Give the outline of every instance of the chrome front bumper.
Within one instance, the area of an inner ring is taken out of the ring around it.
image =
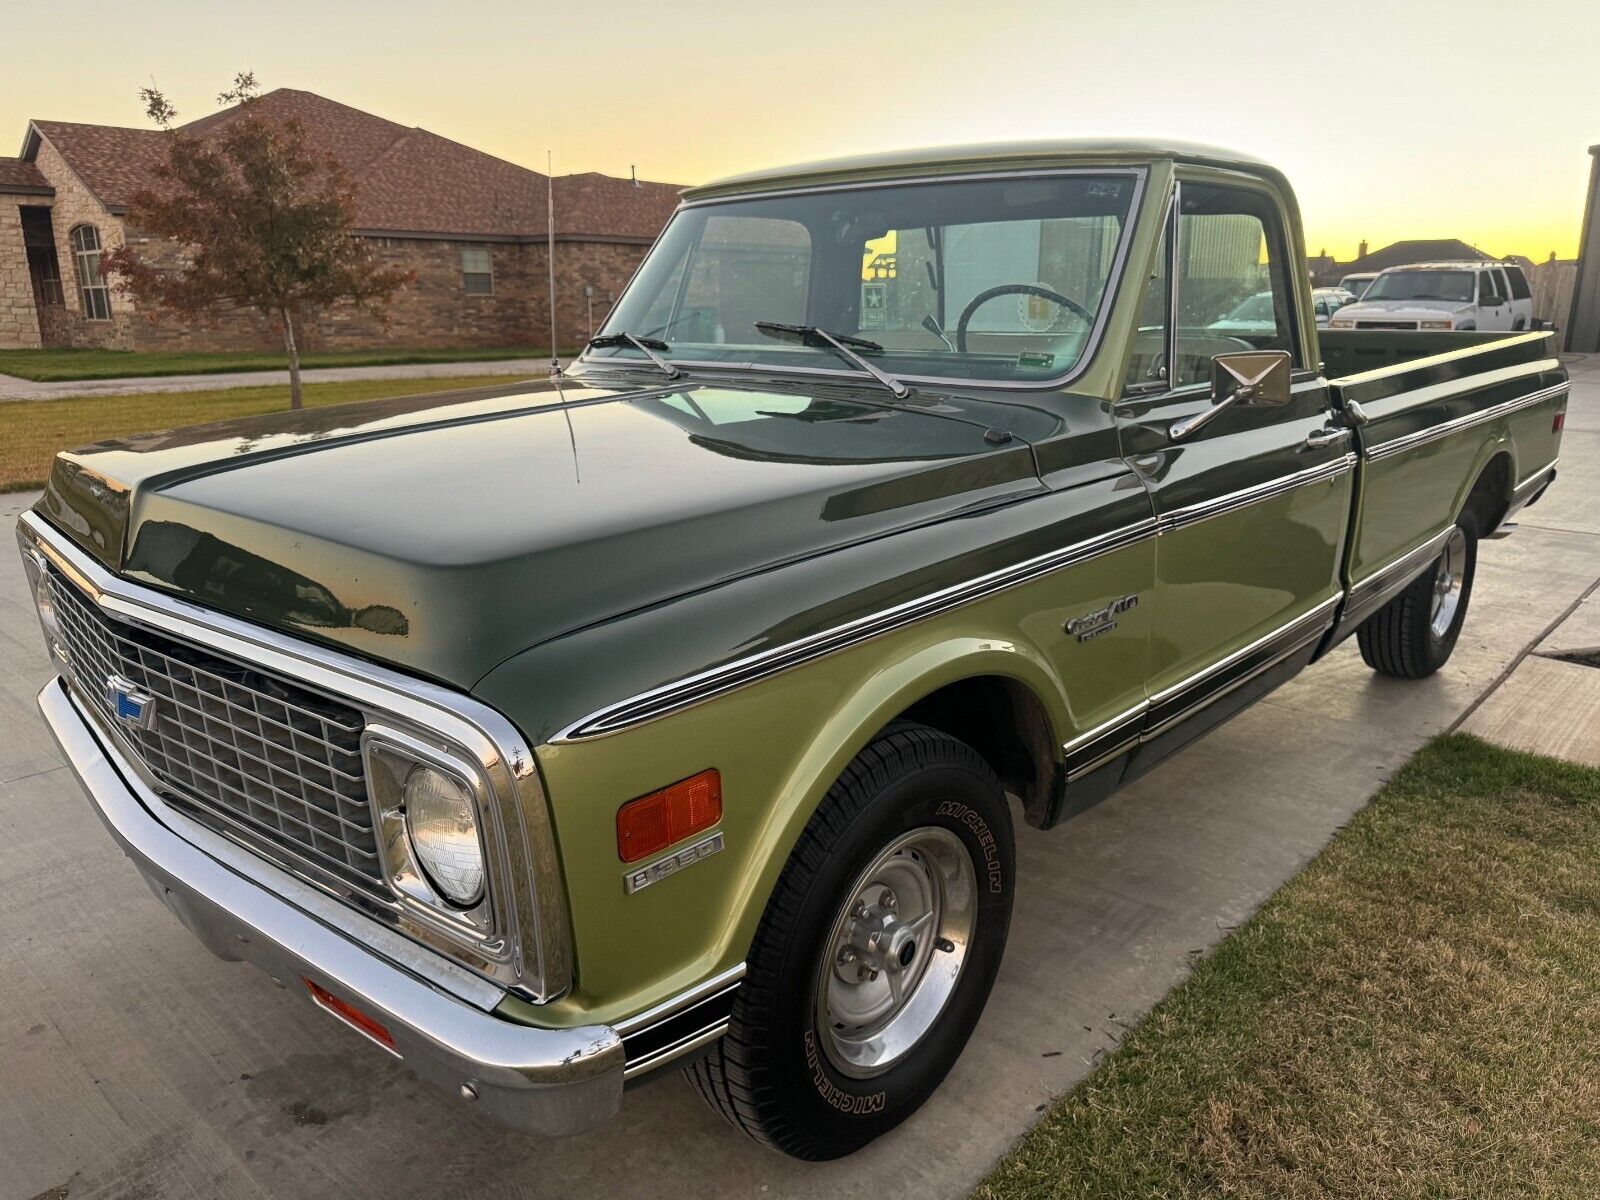
[[[625,1051],[618,1031],[602,1025],[565,1029],[534,1028],[507,1021],[434,985],[204,851],[159,819],[160,802],[129,770],[119,769],[120,755],[105,740],[60,680],[54,680],[39,694],[40,711],[102,821],[163,903],[219,958],[256,964],[280,984],[314,1004],[307,980],[381,1023],[393,1038],[393,1051],[419,1076],[480,1105],[493,1117],[511,1126],[546,1135],[576,1134],[604,1120],[618,1109],[623,1088]]]

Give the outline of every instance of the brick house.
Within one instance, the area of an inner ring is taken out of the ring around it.
[[[382,343],[408,347],[542,345],[550,342],[546,176],[418,128],[406,127],[308,92],[281,88],[256,101],[270,118],[300,120],[312,144],[337,158],[355,183],[357,230],[383,262],[412,270],[417,278],[389,306],[390,326],[341,306],[307,316],[300,342],[305,349],[351,349]],[[126,349],[240,350],[281,348],[281,334],[253,311],[226,311],[204,320],[143,312],[99,275],[99,254],[123,241],[150,242],[124,221],[131,195],[154,182],[153,170],[164,154],[161,131],[38,120],[30,122],[19,158],[0,158],[0,348],[95,347]],[[589,173],[554,178],[557,333],[564,347],[581,342],[625,283],[677,204],[677,187]],[[191,122],[183,130],[203,138],[223,128],[239,111],[233,107]],[[177,247],[149,244],[150,257],[177,253]]]

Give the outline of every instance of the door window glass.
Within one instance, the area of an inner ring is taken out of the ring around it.
[[[1254,350],[1284,350],[1300,365],[1294,330],[1291,295],[1284,244],[1275,209],[1267,196],[1247,189],[1186,183],[1181,188],[1177,251],[1177,387],[1210,380],[1212,357],[1218,354]]]
[[[1157,254],[1156,265],[1147,282],[1126,379],[1125,390],[1142,390],[1164,382],[1166,378],[1166,341],[1171,290],[1169,277],[1170,247],[1172,226],[1170,220],[1166,225]]]
[[[1526,300],[1531,298],[1531,292],[1526,277],[1521,269],[1517,267],[1507,267],[1505,272],[1510,288],[1510,298],[1516,300]]]

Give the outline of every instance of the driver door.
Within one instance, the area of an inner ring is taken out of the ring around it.
[[[1287,223],[1272,191],[1243,184],[1196,180],[1180,182],[1167,232],[1163,273],[1152,282],[1141,324],[1142,340],[1165,342],[1158,359],[1137,354],[1116,413],[1124,453],[1150,495],[1158,526],[1144,746],[1129,769],[1137,771],[1220,721],[1281,675],[1308,661],[1342,594],[1338,569],[1350,514],[1352,475],[1351,435],[1333,416],[1328,386],[1308,359],[1298,269],[1288,255]],[[1181,423],[1212,408],[1212,360],[1215,355],[1260,350],[1287,351],[1292,363],[1289,403],[1270,407],[1238,403],[1189,431]],[[1257,323],[1228,319],[1246,298],[1266,292],[1272,301]]]

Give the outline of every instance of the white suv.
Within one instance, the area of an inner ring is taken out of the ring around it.
[[[1513,263],[1469,261],[1416,264],[1392,268],[1379,273],[1357,302],[1341,308],[1328,323],[1331,329],[1433,330],[1530,330],[1534,324],[1531,291],[1522,269]]]

